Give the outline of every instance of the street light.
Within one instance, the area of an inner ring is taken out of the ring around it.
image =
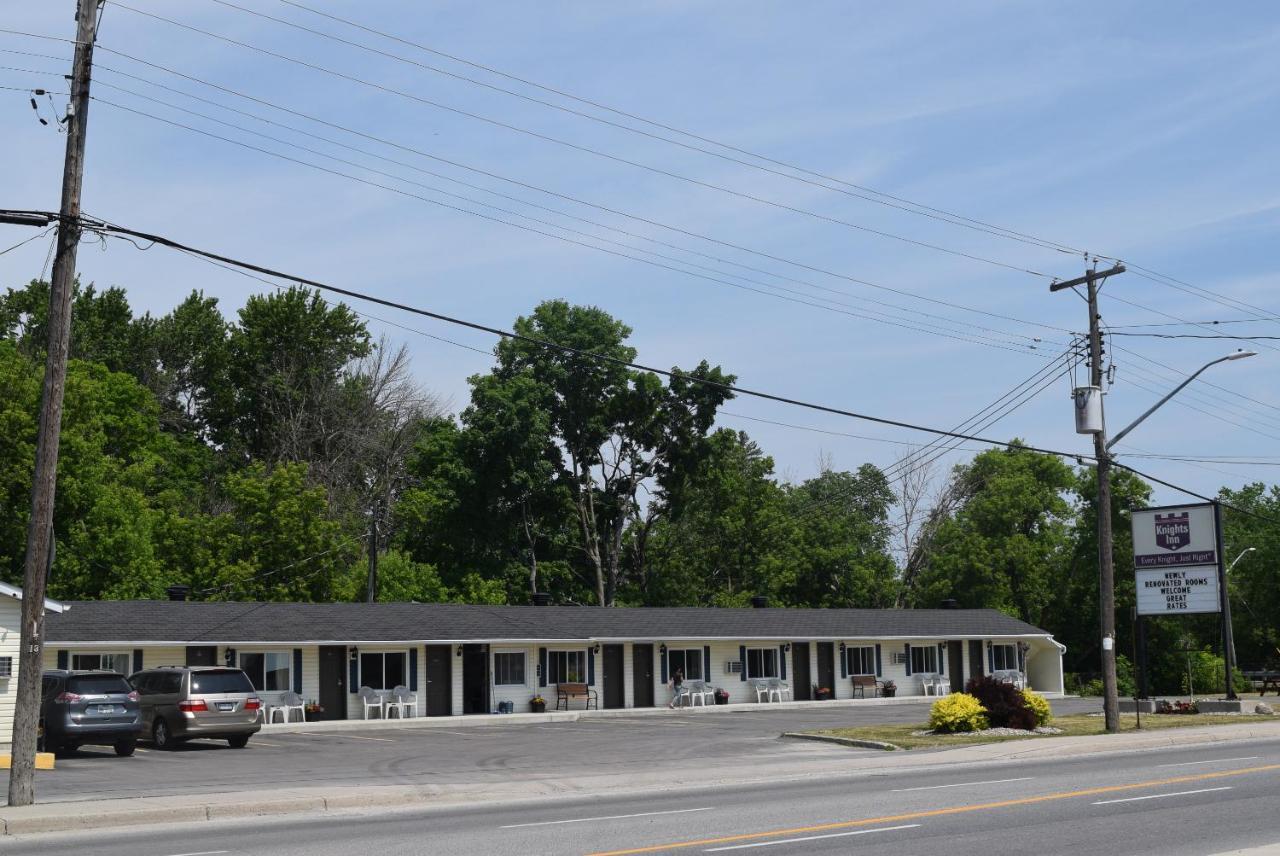
[[[1194,380],[1202,373],[1212,366],[1222,362],[1237,360],[1257,355],[1256,351],[1240,350],[1233,353],[1211,361],[1189,376],[1181,383],[1152,406],[1140,416],[1108,441],[1105,446],[1108,450],[1170,399]]]
[[[1108,442],[1100,405],[1097,422],[1077,420],[1077,432],[1094,434],[1094,442],[1098,488],[1097,506],[1098,518],[1097,534],[1099,546],[1099,603],[1102,634],[1102,654],[1104,697],[1104,714],[1107,730],[1113,733],[1119,731],[1117,682],[1115,668],[1115,640],[1113,542],[1111,523],[1110,471],[1112,459],[1110,448],[1207,369],[1219,363],[1254,356],[1257,352],[1241,350],[1209,362],[1192,374]],[[1091,375],[1092,387],[1100,392],[1102,384],[1100,335],[1097,324],[1097,275],[1092,272],[1086,276],[1089,287]],[[1073,282],[1051,286],[1051,290],[1070,286]]]

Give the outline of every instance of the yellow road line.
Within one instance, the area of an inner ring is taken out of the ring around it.
[[[1116,785],[1097,787],[1001,801],[920,811],[872,818],[725,836],[642,847],[593,853],[589,856],[625,856],[782,836],[904,821],[1026,805],[1167,785],[1210,780],[1270,771],[1280,770],[1280,763],[1261,766]]]

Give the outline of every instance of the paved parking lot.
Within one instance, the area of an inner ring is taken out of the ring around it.
[[[876,723],[920,721],[928,712],[923,703],[699,715],[696,711],[671,715],[588,719],[563,723],[470,725],[416,729],[372,727],[358,732],[288,733],[259,732],[246,749],[232,750],[223,742],[197,741],[163,753],[143,743],[134,758],[118,759],[109,747],[88,747],[57,762],[57,770],[39,774],[37,786],[41,801],[221,792],[318,785],[408,784],[413,785],[484,783],[563,778],[598,773],[653,772],[696,764],[712,767],[803,756],[847,758],[851,751],[869,751],[777,739],[780,732]],[[1054,702],[1055,712],[1070,713],[1098,710],[1098,700],[1065,699]]]

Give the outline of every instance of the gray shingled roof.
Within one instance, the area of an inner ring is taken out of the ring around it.
[[[913,610],[842,609],[603,608],[580,606],[498,606],[403,603],[339,603],[335,604],[142,601],[82,601],[70,603],[68,612],[46,618],[46,639],[51,644],[111,642],[168,642],[184,644],[243,642],[335,642],[663,639],[782,639],[945,638],[1050,635],[1045,631],[994,610],[939,609]]]

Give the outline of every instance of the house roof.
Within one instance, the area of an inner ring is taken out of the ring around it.
[[[496,606],[424,603],[330,603],[128,601],[79,601],[69,612],[50,616],[46,622],[46,640],[53,644],[118,642],[192,644],[239,643],[318,643],[619,640],[946,638],[1018,636],[1049,636],[1048,632],[991,609],[934,609],[916,610],[749,608],[608,608],[581,606]]]
[[[21,588],[0,581],[0,595],[6,596],[19,601],[23,600],[23,592]],[[71,607],[60,602],[45,597],[44,603],[46,611],[53,613],[63,613]]]

